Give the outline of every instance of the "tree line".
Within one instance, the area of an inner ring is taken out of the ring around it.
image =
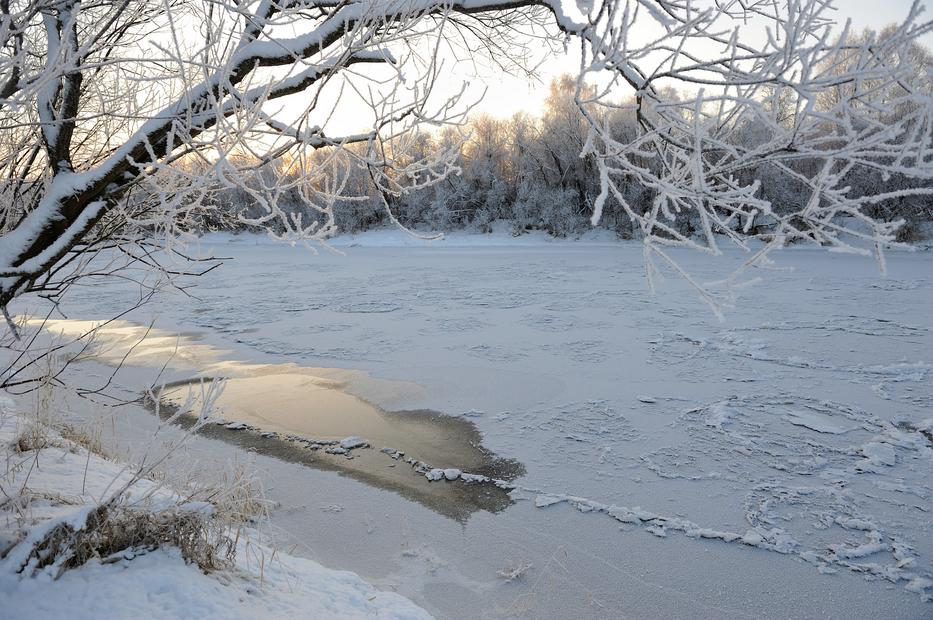
[[[520,112],[507,119],[478,114],[459,126],[414,133],[397,149],[412,161],[426,161],[439,152],[452,153],[452,167],[437,180],[438,172],[428,168],[396,178],[400,191],[386,196],[371,180],[363,157],[353,158],[354,149],[362,153],[366,147],[351,145],[336,153],[323,149],[311,155],[316,168],[328,168],[331,183],[336,168],[342,191],[333,193],[336,230],[354,233],[397,223],[417,231],[448,231],[468,229],[489,233],[496,222],[507,225],[515,236],[539,229],[557,237],[577,236],[592,228],[593,207],[601,188],[595,155],[585,150],[591,127],[581,108],[577,77],[565,74],[553,80],[540,115]],[[267,209],[260,196],[274,190],[279,208],[305,221],[321,217],[322,209],[301,195],[298,167],[280,160],[242,167],[245,176],[233,187],[216,186],[208,216],[195,219],[198,230],[257,229]],[[889,222],[903,220],[897,239],[904,242],[920,241],[933,217],[933,200],[915,191],[932,183],[875,166],[865,157],[845,172],[843,182],[849,197],[884,195],[882,200],[866,200],[861,211],[870,218]],[[819,176],[827,161],[818,156],[779,165],[767,160],[737,172],[735,181],[746,186],[758,182],[759,196],[770,203],[776,215],[794,213],[813,198],[808,180]],[[602,112],[600,121],[616,141],[631,142],[643,130],[633,98]],[[730,139],[748,148],[773,140],[773,125],[750,113],[735,120]],[[621,238],[638,238],[640,232],[616,196],[608,197],[596,226],[616,233]],[[792,127],[799,110],[799,97],[791,90],[774,87],[763,107],[784,127]],[[624,201],[648,210],[660,191],[635,176],[621,187]],[[918,67],[911,87],[930,91],[931,54],[924,48],[913,44],[911,61]],[[671,213],[670,226],[688,237],[702,224],[689,214]],[[843,86],[837,86],[816,97],[817,106],[830,112],[846,94]],[[649,178],[661,178],[663,162],[646,150],[639,165],[654,172]],[[768,237],[773,222],[763,217],[744,233]],[[828,122],[824,138],[827,148],[841,148],[845,136],[833,136],[833,124]],[[894,108],[874,112],[876,123],[911,112]],[[865,42],[886,36],[867,31],[854,40]],[[314,192],[317,201],[331,194],[318,185]],[[840,72],[850,70],[844,57],[835,60]],[[681,97],[671,89],[664,96],[674,102]],[[737,230],[744,225],[737,219],[733,224]]]

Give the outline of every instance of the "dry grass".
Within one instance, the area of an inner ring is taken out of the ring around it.
[[[61,423],[55,425],[55,430],[65,439],[83,448],[92,453],[107,459],[112,457],[103,446],[101,437],[102,433],[99,426],[94,428],[87,426],[76,426],[70,423]]]
[[[104,458],[111,458],[107,451],[103,447],[100,430],[87,427],[81,427],[68,423],[60,423],[54,424],[44,421],[40,422],[29,422],[21,429],[11,445],[15,452],[22,453],[40,450],[53,446],[62,447],[75,451],[75,446],[80,447]]]
[[[271,502],[265,498],[265,494],[259,480],[251,470],[245,466],[233,466],[224,472],[218,480],[205,486],[195,494],[194,499],[210,502],[215,506],[218,516],[232,527],[256,523],[268,518],[272,507]]]
[[[12,447],[15,452],[23,453],[42,449],[51,445],[51,440],[43,425],[34,423],[27,423],[20,431],[12,443]]]
[[[45,570],[56,579],[66,571],[96,560],[106,563],[126,559],[163,547],[176,547],[186,561],[195,564],[206,572],[228,567],[233,560],[237,542],[244,534],[243,526],[256,523],[267,517],[271,508],[250,468],[240,465],[210,476],[204,471],[189,472],[189,479],[181,487],[189,491],[176,497],[173,507],[157,511],[141,506],[123,505],[120,492],[106,502],[92,509],[83,528],[60,522],[33,545],[19,570],[34,573]],[[74,450],[77,446],[105,457],[99,436],[71,425],[56,425],[55,430],[44,425],[30,423],[21,430],[12,447],[17,452],[37,451],[53,446]],[[81,501],[47,493],[36,493],[24,487],[14,501],[0,502],[0,509],[18,515],[23,522],[31,501],[42,499],[54,504],[77,504]],[[134,475],[136,480],[158,478],[156,471],[147,469]],[[22,541],[26,530],[21,530],[12,544]],[[2,555],[9,551],[10,545],[3,545]]]
[[[243,526],[255,524],[268,516],[270,507],[249,467],[240,466],[225,470],[185,469],[179,485],[171,485],[162,466],[208,419],[209,410],[219,391],[213,383],[212,390],[195,416],[199,423],[180,434],[159,442],[158,435],[171,426],[172,419],[164,422],[156,432],[137,464],[129,464],[129,477],[118,482],[106,493],[109,497],[96,506],[88,506],[89,513],[82,524],[59,522],[38,540],[26,542],[29,507],[37,498],[54,505],[78,505],[87,501],[83,485],[80,498],[65,498],[53,490],[35,491],[29,488],[27,475],[17,492],[0,501],[0,511],[8,513],[16,525],[0,543],[0,554],[6,556],[16,544],[28,544],[18,571],[34,574],[40,571],[57,578],[66,571],[95,560],[106,563],[124,560],[159,548],[176,547],[184,559],[207,572],[227,567],[233,562],[238,540],[252,530]],[[12,479],[13,467],[31,467],[43,449],[58,447],[76,453],[86,450],[85,481],[88,467],[96,467],[92,454],[113,461],[103,444],[101,426],[81,426],[61,421],[50,385],[37,391],[35,409],[22,418],[24,422],[7,448],[7,454],[34,453],[36,458],[8,460],[5,478]],[[135,497],[132,503],[125,501],[127,491],[144,480],[155,482],[146,487],[143,498]],[[158,491],[172,506],[155,511],[148,502]]]
[[[234,542],[227,534],[227,527],[202,511],[177,509],[155,512],[119,506],[101,505],[91,511],[83,528],[77,529],[66,523],[60,523],[35,544],[21,570],[30,569],[33,573],[51,567],[55,578],[66,570],[78,567],[93,559],[108,562],[116,561],[165,546],[177,547],[186,561],[197,564],[205,572],[227,567],[234,555]]]

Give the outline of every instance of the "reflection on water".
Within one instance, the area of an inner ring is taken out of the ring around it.
[[[247,423],[252,429],[234,430],[222,425],[210,425],[201,433],[283,459],[339,472],[369,484],[394,491],[450,517],[463,521],[476,510],[499,511],[511,504],[507,493],[494,485],[443,481],[429,482],[406,458],[426,463],[435,468],[453,468],[498,479],[512,479],[523,470],[518,462],[498,458],[480,447],[480,433],[471,422],[427,411],[386,412],[363,400],[334,388],[318,385],[301,375],[281,374],[228,380],[217,404],[226,420]],[[200,393],[199,381],[168,386],[161,395],[163,403],[171,405],[183,403],[190,394],[196,398]],[[362,437],[370,444],[369,448],[355,449],[346,454],[329,454],[326,445],[352,436]],[[304,442],[289,440],[290,436],[316,440],[313,450]],[[404,453],[406,457],[395,459],[381,449],[387,448]]]
[[[481,435],[471,422],[429,411],[385,411],[369,401],[390,402],[415,395],[421,389],[415,384],[374,379],[361,371],[307,368],[291,364],[249,364],[223,359],[225,352],[186,337],[123,322],[114,322],[96,329],[87,357],[108,363],[170,368],[192,372],[192,378],[167,385],[159,395],[166,410],[200,394],[199,384],[206,377],[226,377],[226,386],[216,404],[224,420],[245,423],[239,430],[223,425],[208,425],[200,433],[278,458],[341,473],[371,485],[391,490],[449,517],[465,521],[475,510],[500,511],[512,503],[506,491],[489,482],[429,481],[423,472],[426,466],[443,469],[451,468],[500,480],[511,480],[525,471],[519,462],[500,458],[481,447]],[[89,321],[49,321],[45,328],[71,338],[78,338],[96,326]],[[362,437],[371,446],[331,455],[325,446],[352,436]],[[383,448],[404,453],[404,457],[390,455]]]

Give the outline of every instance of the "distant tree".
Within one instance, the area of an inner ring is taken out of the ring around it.
[[[434,87],[446,57],[438,49],[456,47],[455,57],[486,54],[505,69],[529,69],[536,44],[570,42],[582,55],[579,76],[556,83],[538,138],[543,152],[521,164],[525,171],[539,165],[553,192],[525,187],[521,204],[589,209],[594,224],[612,209],[625,216],[645,243],[649,277],[660,263],[687,275],[665,250],[675,244],[717,254],[722,234],[743,248],[760,221],[768,222],[769,242],[749,263],[790,241],[806,240],[847,250],[878,254],[895,240],[900,223],[877,218],[869,206],[924,195],[932,173],[930,89],[911,80],[918,73],[915,43],[931,26],[917,21],[921,6],[915,3],[904,23],[875,38],[837,36],[832,29],[832,0],[768,2],[653,0],[387,0],[249,0],[234,3],[211,0],[124,0],[90,3],[73,0],[1,0],[0,19],[0,308],[27,291],[54,297],[84,272],[94,250],[119,246],[135,260],[150,264],[150,251],[132,249],[156,236],[168,243],[218,204],[217,187],[249,195],[260,211],[238,217],[291,242],[323,239],[337,231],[336,207],[376,197],[390,222],[393,208],[427,185],[465,200],[469,189],[454,180],[460,147],[435,150],[427,157],[411,157],[420,126],[458,122],[469,107],[441,97]],[[750,171],[765,169],[803,189],[806,199],[777,208]],[[351,92],[368,103],[369,113],[359,132],[333,132],[329,127]],[[845,183],[861,169],[905,179],[902,189],[867,187],[865,195],[853,196]],[[482,209],[492,218],[502,207],[493,194],[503,164],[488,158],[477,172],[488,186]],[[772,93],[794,92],[794,115],[774,114]],[[277,158],[288,162],[288,174],[245,173]],[[738,139],[748,119],[757,119],[761,139],[748,144]],[[366,196],[350,195],[357,167],[370,178]],[[278,100],[299,95],[304,113],[284,114]],[[621,110],[635,118],[635,134],[612,127]],[[696,224],[697,237],[678,224],[685,219]]]

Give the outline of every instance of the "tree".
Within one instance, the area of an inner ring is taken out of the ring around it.
[[[620,72],[619,77],[637,88],[634,107],[642,130],[636,142],[621,143],[606,131],[592,130],[588,152],[596,154],[603,189],[596,202],[594,221],[610,195],[615,196],[644,233],[649,278],[655,270],[655,258],[690,279],[663,248],[678,244],[718,255],[717,234],[723,234],[745,249],[748,234],[762,219],[769,224],[768,243],[746,263],[755,266],[769,251],[795,241],[810,241],[844,251],[876,255],[883,270],[883,251],[902,222],[879,221],[868,214],[865,207],[896,197],[929,194],[931,144],[927,137],[931,127],[929,87],[909,80],[917,65],[908,59],[916,36],[930,27],[912,22],[922,7],[914,2],[908,22],[890,29],[889,38],[865,40],[849,37],[847,27],[839,37],[812,25],[827,16],[828,2],[787,3],[780,21],[780,38],[769,37],[767,46],[748,47],[735,36],[717,40],[731,51],[731,56],[710,61],[689,50],[701,30],[677,36],[678,46],[629,52],[655,58],[650,71]],[[806,188],[806,198],[781,213],[763,196],[759,178],[743,179],[742,174],[765,165]],[[909,189],[869,188],[865,194],[855,194],[844,182],[853,171],[876,170],[886,178],[898,174],[919,182]],[[784,87],[795,92],[796,108],[792,123],[769,112],[770,95]],[[619,188],[631,178],[652,189],[656,195],[649,209],[627,202]],[[674,103],[658,96],[661,85],[672,81],[697,85],[699,90]],[[749,118],[754,118],[767,138],[749,143],[736,137]],[[696,220],[701,236],[698,241],[676,229],[675,222],[685,216]],[[627,29],[606,28],[600,40],[610,42],[625,38],[635,21]],[[611,58],[590,47],[589,67],[600,70]],[[761,16],[762,5],[749,9],[732,2],[725,10]],[[904,110],[906,114],[882,122],[874,115],[876,110]],[[839,97],[829,106],[821,105],[820,95],[835,89]],[[649,154],[660,167],[641,165],[636,158]],[[719,302],[708,289],[696,287],[715,308]],[[703,33],[715,32],[715,22],[703,18]],[[605,106],[599,95],[582,103]],[[599,121],[581,105],[595,129]],[[842,66],[835,59],[850,59]],[[769,13],[776,3],[767,3]]]
[[[880,39],[855,39],[832,32],[831,0],[769,2],[654,0],[244,0],[239,2],[211,0],[0,0],[0,160],[3,238],[0,242],[0,308],[29,290],[54,297],[88,265],[88,255],[99,248],[135,244],[155,230],[169,240],[198,212],[214,205],[206,178],[250,193],[263,211],[248,220],[292,242],[325,238],[335,231],[334,207],[347,197],[350,162],[365,169],[390,219],[393,201],[456,173],[454,148],[415,158],[406,152],[419,125],[455,123],[468,108],[457,96],[443,97],[434,89],[447,56],[438,50],[458,45],[455,56],[489,53],[502,67],[528,67],[534,37],[578,46],[583,61],[575,83],[562,84],[564,106],[571,98],[584,119],[583,153],[590,178],[575,178],[573,192],[592,195],[594,223],[613,200],[643,234],[650,276],[656,259],[685,274],[664,249],[677,244],[718,254],[718,234],[747,249],[747,235],[762,218],[769,223],[769,242],[750,262],[792,240],[803,239],[852,251],[877,253],[893,241],[899,223],[875,220],[864,209],[887,199],[927,193],[922,184],[856,196],[843,183],[858,168],[920,181],[931,177],[931,95],[905,79],[915,71],[909,46],[931,26],[917,21],[920,5]],[[744,172],[765,166],[807,188],[807,200],[780,212]],[[334,117],[352,92],[369,106],[369,128],[348,134],[329,130]],[[286,157],[290,174],[272,176],[253,188],[242,181],[242,155],[264,162]],[[769,112],[768,96],[776,87],[794,93],[795,112],[792,123]],[[637,121],[637,136],[622,142],[607,120],[619,109],[629,109]],[[749,117],[765,126],[764,138],[747,145],[736,137]],[[312,219],[279,208],[283,195],[303,201]],[[684,216],[696,221],[703,237],[698,242],[675,225]],[[651,190],[651,205],[631,203],[630,183]],[[277,102],[298,95],[304,110],[291,116]],[[899,111],[886,123],[872,115],[878,107]],[[635,93],[630,103],[620,103],[620,91]],[[831,104],[819,98],[833,91]]]

